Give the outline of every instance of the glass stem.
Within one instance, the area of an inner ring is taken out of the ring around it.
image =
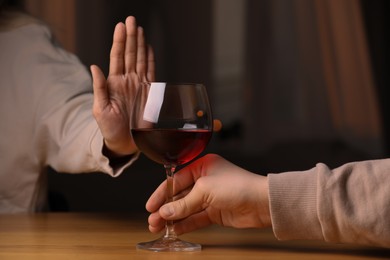
[[[174,179],[174,174],[176,166],[174,165],[164,165],[166,173],[167,181],[167,198],[166,203],[172,202],[173,200],[173,195],[174,189],[173,191]],[[164,237],[170,239],[175,239],[178,237],[177,236],[174,230],[174,224],[172,220],[168,220],[166,223],[166,232]]]

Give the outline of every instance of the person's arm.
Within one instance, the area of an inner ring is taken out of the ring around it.
[[[268,175],[270,204],[273,229],[277,238],[282,240],[299,239],[316,239],[339,243],[352,243],[390,247],[390,159],[382,160],[366,161],[349,163],[333,170],[321,163],[311,170],[300,172],[292,172]]]
[[[277,174],[270,174],[266,177],[251,173],[231,163],[216,155],[207,155],[189,165],[175,175],[175,193],[178,200],[164,205],[166,183],[161,184],[147,202],[146,207],[151,214],[149,218],[149,228],[151,232],[158,232],[163,229],[165,220],[175,220],[175,230],[180,234],[204,227],[211,224],[241,228],[259,228],[272,226],[276,237],[281,240],[301,239],[308,240],[322,240],[338,243],[350,243],[390,247],[390,188],[390,159],[384,160],[359,162],[347,164],[332,171],[322,163],[310,170],[298,172],[288,172]]]
[[[154,69],[153,55],[147,55],[142,29],[137,28],[134,17],[128,17],[126,27],[122,22],[116,26],[110,60],[110,73],[107,79],[96,65],[91,67],[94,80],[95,95],[92,94],[92,84],[90,75],[76,57],[66,52],[57,46],[50,43],[50,39],[29,47],[37,48],[37,52],[31,51],[35,55],[27,60],[40,62],[34,64],[35,74],[31,76],[31,81],[39,100],[39,104],[33,120],[37,120],[34,138],[37,152],[35,156],[45,164],[52,166],[57,171],[73,173],[97,171],[108,173],[113,176],[117,176],[130,164],[137,158],[139,153],[132,142],[129,128],[129,124],[132,102],[138,83],[150,77],[153,81]],[[121,64],[129,56],[136,57],[136,60],[132,59]],[[49,38],[50,32],[46,31]],[[118,58],[122,54],[122,59]]]

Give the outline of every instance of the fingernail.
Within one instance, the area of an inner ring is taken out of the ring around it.
[[[174,211],[173,207],[169,206],[170,205],[164,205],[166,206],[162,206],[160,210],[162,215],[165,217],[169,217],[173,215],[174,215]]]

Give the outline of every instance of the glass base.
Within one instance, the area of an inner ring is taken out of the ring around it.
[[[184,241],[177,238],[173,238],[163,237],[162,238],[152,241],[148,242],[144,242],[137,244],[137,249],[147,250],[157,252],[189,252],[200,251],[201,249],[201,245]]]

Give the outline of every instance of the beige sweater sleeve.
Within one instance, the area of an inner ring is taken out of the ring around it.
[[[317,164],[315,168],[306,171],[296,172],[288,172],[277,174],[269,174],[269,195],[272,223],[275,236],[281,240],[303,239],[324,240],[328,242],[345,243],[390,247],[390,159],[358,162],[346,164],[333,170],[322,164]]]

